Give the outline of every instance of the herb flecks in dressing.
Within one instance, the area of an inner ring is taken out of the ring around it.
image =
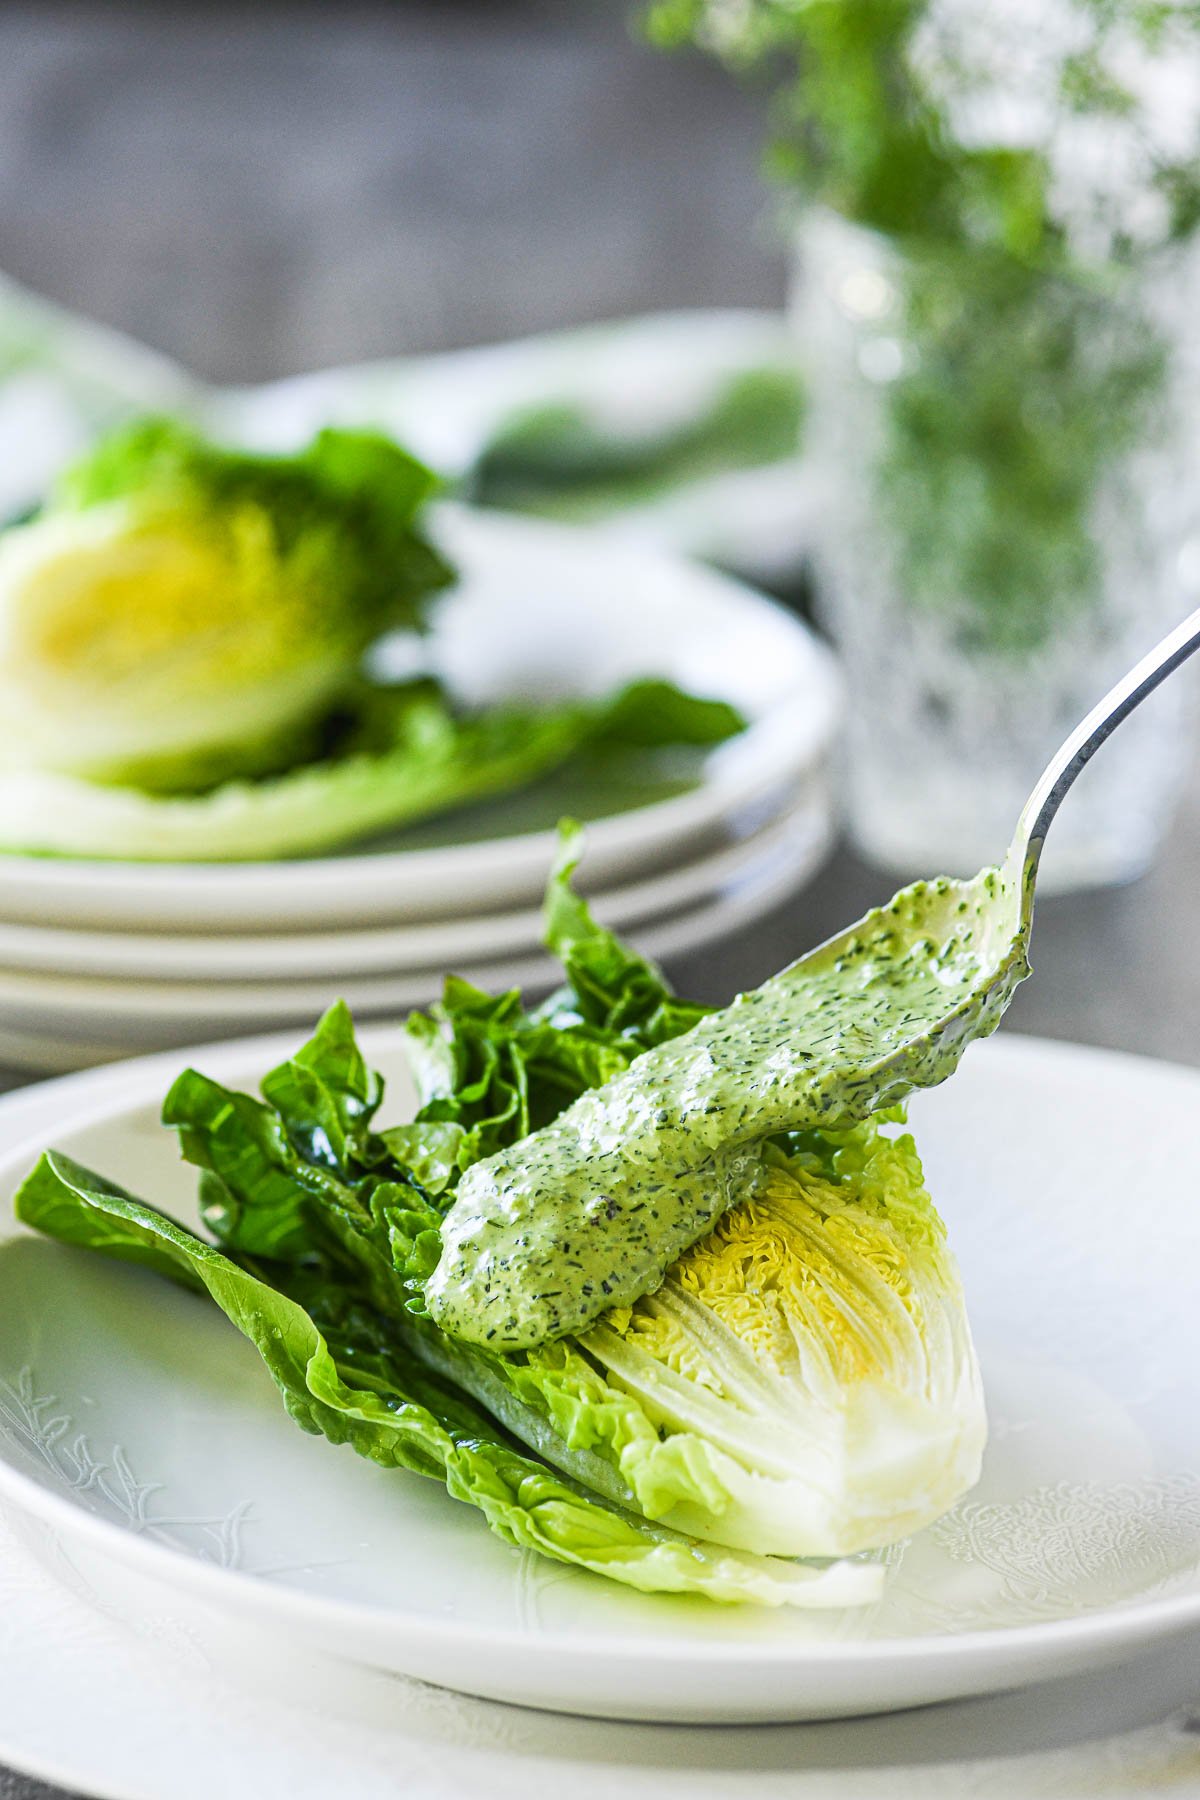
[[[464,1340],[503,1350],[526,1348],[585,1329],[609,1306],[628,1304],[657,1287],[668,1268],[731,1204],[753,1191],[761,1171],[762,1142],[776,1132],[815,1126],[844,1127],[952,1074],[968,1042],[994,1031],[1017,984],[1028,974],[1027,935],[1013,878],[993,868],[964,883],[946,879],[916,884],[752,992],[636,1060],[623,1074],[578,1099],[552,1124],[467,1170],[443,1227],[443,1254],[425,1292],[429,1311],[442,1329]]]

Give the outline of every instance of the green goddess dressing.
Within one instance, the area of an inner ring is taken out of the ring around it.
[[[921,882],[685,1034],[644,1053],[619,1076],[584,1095],[549,1125],[466,1171],[444,1224],[442,1256],[425,1290],[430,1315],[446,1332],[472,1343],[509,1352],[582,1331],[610,1306],[628,1304],[657,1287],[669,1266],[735,1201],[752,1193],[761,1173],[763,1140],[783,1130],[847,1126],[951,1075],[969,1041],[994,1031],[1016,986],[1029,973],[1016,881],[995,868],[966,881]]]

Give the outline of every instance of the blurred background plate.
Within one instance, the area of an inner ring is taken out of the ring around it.
[[[62,1072],[193,1041],[198,1033],[216,1039],[290,1025],[306,1030],[335,997],[345,998],[360,1019],[393,1016],[439,997],[446,967],[442,964],[393,975],[316,980],[168,982],[0,973],[0,1062],[45,1073]],[[819,868],[831,844],[829,812],[801,808],[753,865],[732,874],[715,896],[666,915],[630,934],[643,953],[669,963],[748,928],[784,903]],[[483,988],[502,991],[517,985],[533,993],[546,992],[560,979],[559,965],[545,953],[456,963],[453,972]]]
[[[541,907],[454,919],[327,932],[180,935],[174,933],[96,932],[60,927],[0,923],[0,982],[6,973],[31,971],[56,976],[82,975],[134,979],[262,981],[266,979],[385,975],[408,969],[455,968],[465,961],[534,950],[541,945],[543,926]],[[594,897],[593,911],[609,929],[627,931],[696,904],[734,884],[752,882],[763,866],[809,833],[814,844],[832,833],[832,812],[827,769],[821,766],[800,782],[787,812],[735,842],[683,862],[645,880],[609,888]]]
[[[794,585],[811,537],[812,480],[800,447],[804,388],[794,336],[782,314],[747,308],[690,308],[530,335],[435,355],[374,361],[188,397],[214,435],[272,451],[292,451],[327,424],[382,427],[481,503],[594,523],[636,541],[700,557],[753,580]]]
[[[426,660],[466,704],[603,692],[640,675],[666,676],[693,692],[730,700],[747,715],[749,730],[705,756],[700,767],[619,786],[565,780],[453,815],[354,853],[280,863],[157,865],[10,856],[0,858],[0,918],[111,929],[286,930],[450,917],[536,903],[555,853],[554,823],[566,813],[588,820],[588,881],[594,889],[660,868],[749,831],[790,799],[799,778],[825,757],[838,721],[842,697],[831,657],[797,618],[737,581],[663,553],[572,528],[447,506],[439,512],[436,534],[464,578],[439,607]],[[396,662],[413,654],[409,640],[393,644]]]

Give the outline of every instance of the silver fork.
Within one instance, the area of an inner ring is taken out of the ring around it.
[[[969,880],[940,879],[916,885],[803,957],[789,973],[799,978],[879,945],[884,960],[865,993],[861,1017],[855,1017],[855,1047],[845,1066],[855,1084],[854,1117],[902,1099],[912,1089],[936,1084],[951,1074],[968,1042],[994,1031],[1018,986],[1029,974],[1028,947],[1039,863],[1049,827],[1067,792],[1092,757],[1133,709],[1200,647],[1199,608],[1182,621],[1102,698],[1053,756],[1027,799],[1002,866],[985,869]],[[880,1000],[888,982],[887,965],[900,968],[908,955],[942,972],[942,978],[922,992],[919,1003],[906,994],[895,1008]],[[904,905],[916,894],[921,899],[910,911]],[[839,1097],[831,1095],[828,1105],[832,1117]]]
[[[1160,640],[1093,708],[1059,748],[1036,783],[1022,811],[1005,862],[1006,875],[1018,877],[1021,897],[1020,925],[1027,931],[1031,922],[1037,874],[1047,832],[1067,792],[1091,758],[1135,708],[1200,647],[1200,607]]]

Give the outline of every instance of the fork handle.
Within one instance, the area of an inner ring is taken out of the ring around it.
[[[1200,607],[1181,622],[1110,689],[1059,748],[1036,783],[1022,811],[1013,847],[1023,854],[1027,892],[1031,891],[1033,878],[1049,826],[1070,787],[1098,749],[1137,706],[1200,647]]]

